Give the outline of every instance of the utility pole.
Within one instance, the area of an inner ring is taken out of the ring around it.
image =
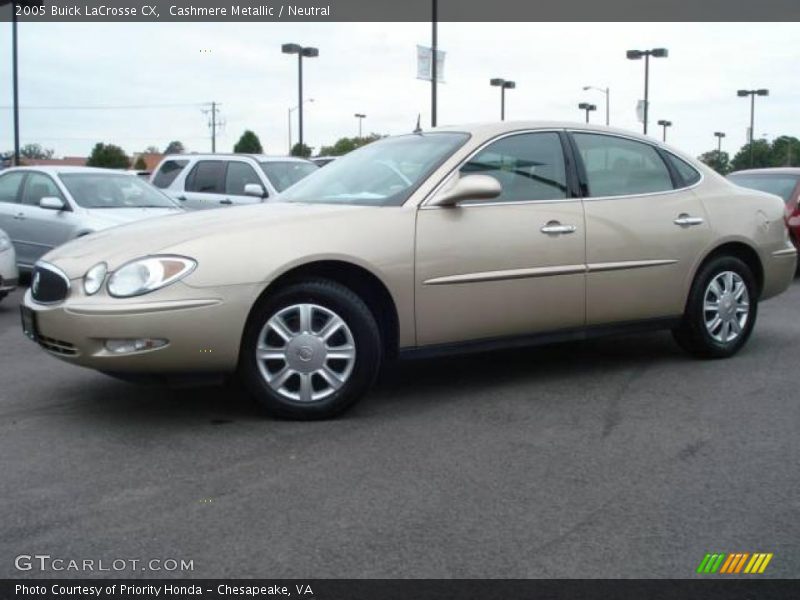
[[[209,123],[208,125],[211,131],[211,149],[212,153],[216,153],[216,144],[217,130],[223,126],[224,122],[220,119],[218,119],[221,104],[213,101],[209,105],[209,109],[203,111],[204,113],[209,115]]]
[[[438,75],[437,71],[438,53],[438,0],[432,0],[432,29],[431,66],[431,123],[432,127],[437,127],[437,79]]]

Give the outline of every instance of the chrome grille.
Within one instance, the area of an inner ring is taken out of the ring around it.
[[[63,301],[68,295],[70,287],[70,283],[68,278],[65,274],[55,267],[46,263],[37,263],[34,268],[31,279],[31,292],[33,300],[41,304],[53,304]]]

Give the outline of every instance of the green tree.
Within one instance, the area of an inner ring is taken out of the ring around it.
[[[55,150],[43,148],[39,143],[29,143],[31,144],[26,144],[20,147],[20,155],[22,158],[33,159],[48,159],[52,158]]]
[[[139,170],[147,170],[147,165],[143,157],[144,156],[139,155],[133,166],[134,169]]]
[[[372,132],[369,136],[363,137],[340,138],[333,146],[323,146],[320,150],[320,156],[341,156],[350,152],[360,147],[382,138],[383,136]]]
[[[175,140],[170,142],[165,149],[163,154],[181,154],[186,151],[185,146],[179,141]]]
[[[312,148],[304,144],[301,145],[298,141],[293,147],[291,153],[292,156],[307,158],[312,155]]]
[[[745,144],[734,157],[731,161],[731,170],[740,170],[752,168],[766,168],[772,166],[772,149],[769,143],[765,139],[753,140],[753,159],[751,164],[750,155],[750,144]]]
[[[263,154],[263,149],[259,139],[253,131],[249,130],[245,130],[233,149],[234,153]]]
[[[725,175],[730,172],[730,157],[728,153],[723,151],[721,153],[716,150],[711,150],[698,157],[699,160],[721,174]]]
[[[94,147],[90,156],[87,162],[87,166],[108,168],[117,169],[125,169],[129,168],[130,163],[129,159],[122,148],[112,144],[97,143]]]
[[[775,167],[786,166],[800,166],[800,141],[797,137],[783,135],[778,137],[772,142],[771,153],[771,166]]]
[[[160,152],[159,148],[153,145],[149,145],[144,151],[144,153],[151,154],[160,154]]]

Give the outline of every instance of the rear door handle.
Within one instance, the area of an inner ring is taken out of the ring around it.
[[[577,228],[573,225],[563,225],[557,221],[550,221],[545,225],[541,227],[540,232],[547,234],[554,234],[558,235],[563,234],[570,234],[575,232]]]
[[[700,225],[704,223],[704,219],[700,217],[693,217],[687,214],[683,213],[678,216],[679,217],[674,220],[674,224],[684,227],[691,226]]]

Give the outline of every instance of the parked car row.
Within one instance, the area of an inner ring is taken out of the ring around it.
[[[16,288],[18,281],[18,270],[16,262],[15,250],[10,238],[4,231],[0,230],[0,302],[12,291]]]
[[[725,358],[738,353],[754,329],[759,303],[784,291],[792,281],[798,258],[784,223],[784,202],[774,195],[737,186],[694,159],[653,139],[619,130],[572,123],[506,123],[453,127],[382,139],[342,157],[283,192],[279,202],[151,219],[98,233],[58,247],[35,264],[34,282],[21,307],[24,332],[52,355],[70,363],[129,378],[142,376],[237,375],[268,411],[277,416],[306,419],[332,417],[365,395],[384,361],[395,356],[424,356],[651,329],[671,329],[679,345],[700,358]],[[259,184],[268,193],[282,189],[267,160],[171,156],[155,175],[172,179],[155,183],[174,192],[208,194],[208,203],[221,203],[229,177],[243,193]],[[292,173],[292,160],[280,166]]]

